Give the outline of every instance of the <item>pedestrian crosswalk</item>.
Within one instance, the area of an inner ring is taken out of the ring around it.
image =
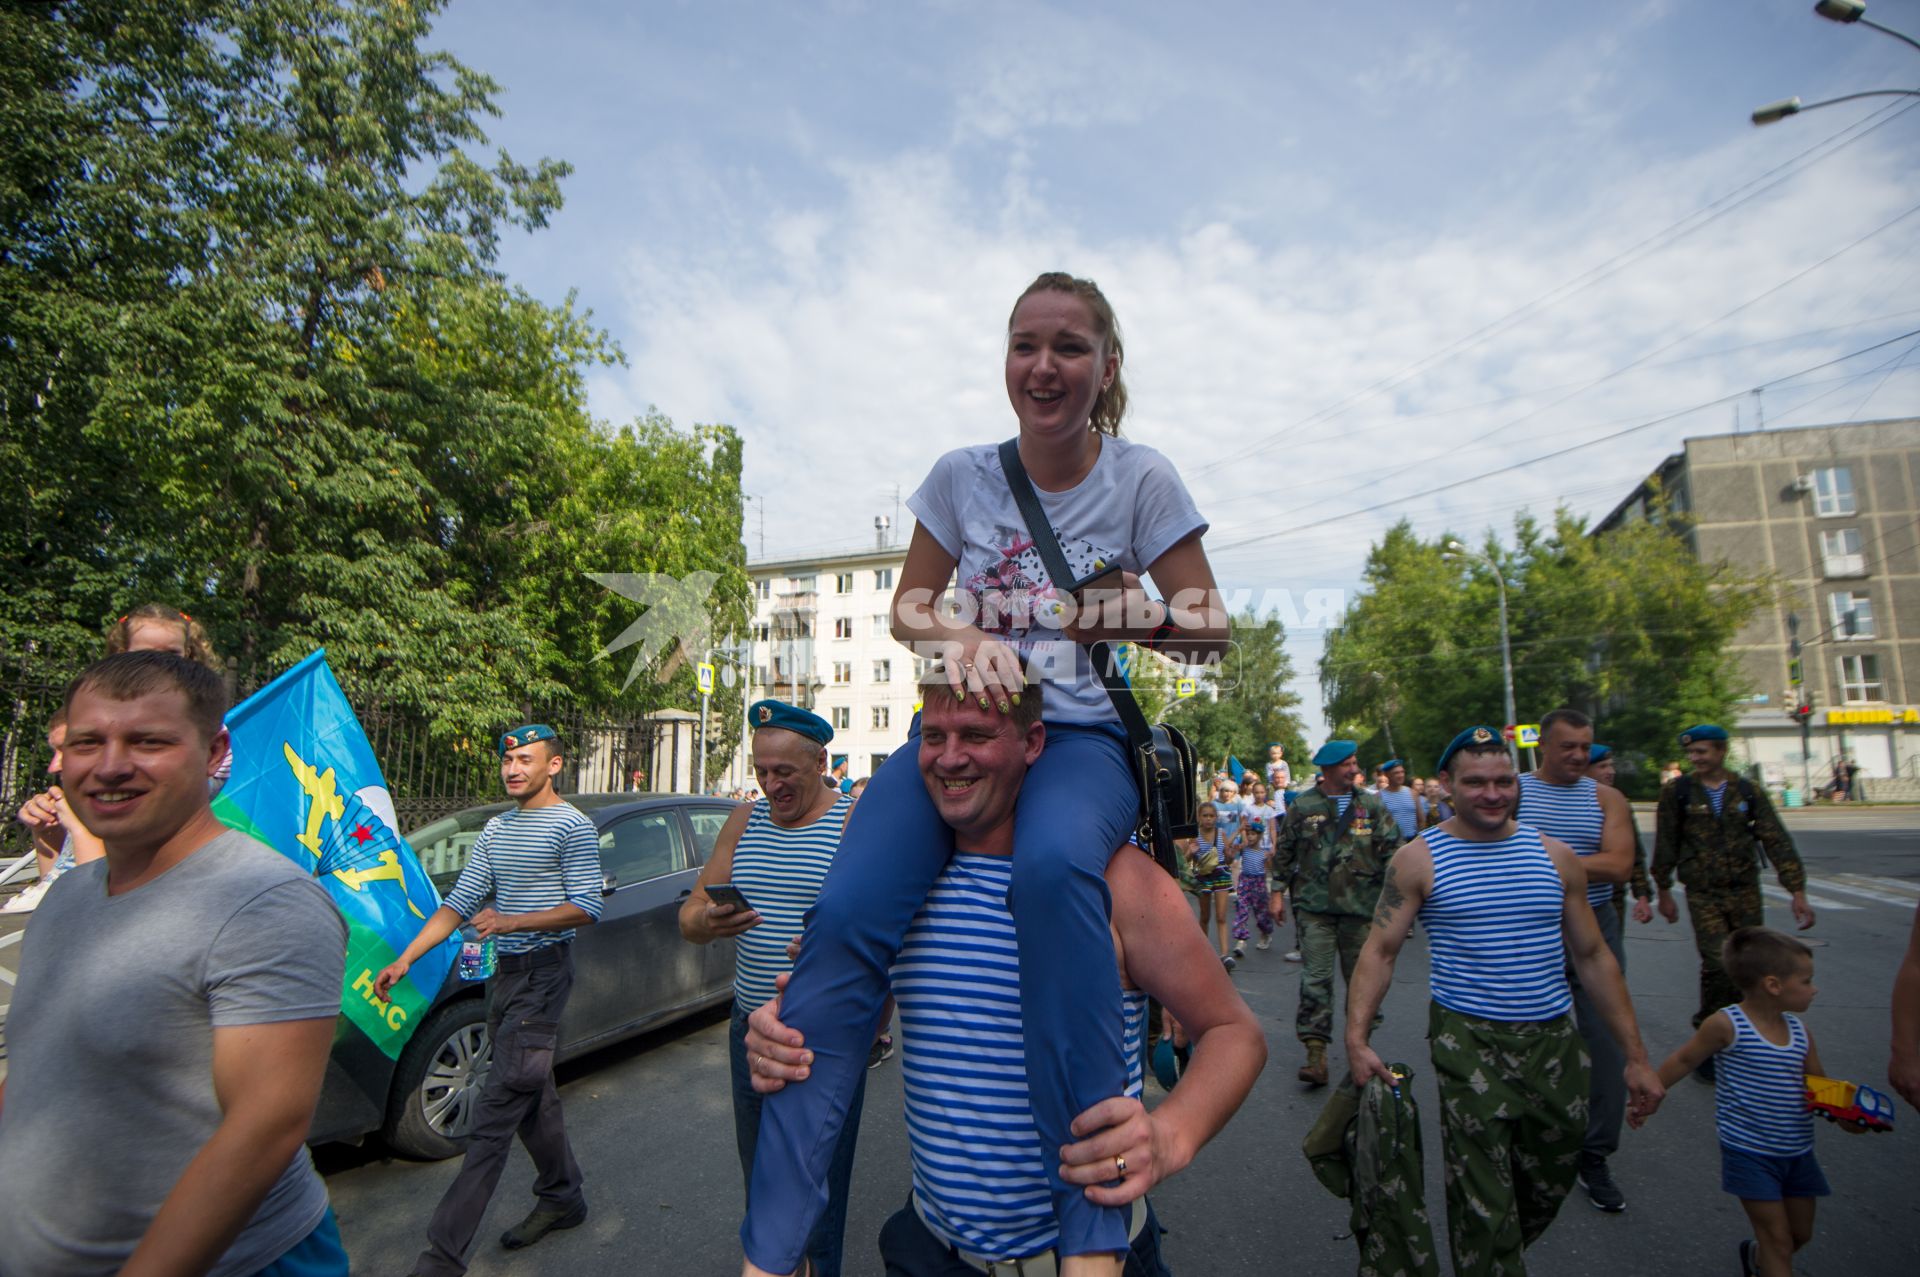
[[[1911,911],[1920,900],[1920,880],[1862,874],[1842,873],[1808,877],[1807,893],[1808,903],[1817,911],[1854,911],[1867,909],[1871,903]],[[1790,894],[1773,882],[1762,883],[1762,892],[1770,899],[1784,904],[1790,899]]]

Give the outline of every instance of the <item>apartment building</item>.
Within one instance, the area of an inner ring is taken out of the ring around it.
[[[1733,645],[1754,693],[1730,729],[1739,752],[1773,781],[1797,785],[1808,770],[1817,786],[1829,777],[1834,757],[1851,756],[1869,778],[1920,779],[1920,417],[1689,439],[1600,523],[1595,532],[1658,516],[1658,493],[1685,519],[1683,534],[1699,559],[1775,576],[1785,587],[1780,605],[1755,617]],[[1810,749],[1802,753],[1800,725],[1790,715],[1788,614],[1797,615],[1802,674],[1814,708]]]
[[[836,731],[828,752],[835,761],[845,759],[851,779],[869,776],[904,740],[919,698],[915,657],[891,635],[890,608],[896,578],[905,560],[905,545],[882,530],[873,550],[832,556],[748,562],[754,593],[749,699],[777,698],[809,708],[828,720]],[[751,776],[745,757],[735,761],[740,775]]]

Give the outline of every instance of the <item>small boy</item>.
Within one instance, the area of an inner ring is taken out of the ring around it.
[[[1825,1075],[1812,1037],[1799,1017],[1814,999],[1812,950],[1797,940],[1761,926],[1734,930],[1723,946],[1724,970],[1742,994],[1742,1000],[1707,1017],[1690,1041],[1668,1057],[1658,1071],[1663,1085],[1673,1087],[1709,1058],[1717,1057],[1716,1118],[1722,1154],[1722,1188],[1740,1198],[1755,1236],[1738,1244],[1744,1277],[1792,1277],[1792,1256],[1812,1238],[1816,1199],[1831,1192],[1813,1153],[1813,1119],[1805,1097],[1805,1075]]]

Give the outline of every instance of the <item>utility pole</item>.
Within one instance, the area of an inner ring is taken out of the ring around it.
[[[1811,699],[1804,687],[1802,649],[1798,636],[1799,620],[1796,612],[1790,610],[1787,616],[1787,626],[1789,634],[1789,650],[1788,673],[1790,698],[1793,702],[1788,713],[1799,722],[1803,760],[1803,779],[1802,802],[1810,806],[1812,801],[1810,739]]]

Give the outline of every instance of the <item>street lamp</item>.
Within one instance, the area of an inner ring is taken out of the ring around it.
[[[1764,126],[1801,112],[1869,97],[1884,96],[1920,96],[1920,89],[1890,89],[1860,92],[1808,104],[1796,96],[1773,102],[1752,112],[1751,119],[1755,126]],[[1920,49],[1920,42],[1905,34],[1871,21],[1864,17],[1866,6],[1861,0],[1818,0],[1813,11],[1819,16],[1844,24],[1858,23]]]
[[[1505,728],[1517,736],[1517,720],[1511,659],[1506,588],[1502,574],[1492,558],[1469,550],[1456,539],[1448,543],[1442,559],[1462,558],[1484,563],[1493,574],[1498,588],[1500,629],[1505,698]],[[1518,765],[1517,743],[1513,737],[1508,736],[1508,751],[1516,769]]]

